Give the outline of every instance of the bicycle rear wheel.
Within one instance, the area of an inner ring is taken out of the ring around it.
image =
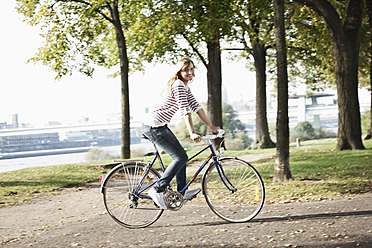
[[[256,216],[263,207],[265,195],[264,184],[259,174],[248,162],[235,158],[220,158],[219,163],[223,169],[220,174],[214,163],[208,168],[203,177],[202,185],[205,198],[210,208],[216,215],[225,220],[231,222],[245,222],[250,220]],[[223,180],[219,177],[221,173]]]
[[[159,219],[164,210],[158,208],[150,197],[148,197],[147,191],[152,187],[146,188],[161,177],[156,170],[151,168],[145,177],[138,191],[137,189],[144,176],[146,164],[136,162],[129,162],[117,166],[109,172],[104,181],[102,187],[103,198],[105,207],[109,214],[115,221],[124,226],[130,228],[140,228],[149,226]],[[145,188],[146,190],[142,192],[140,192]],[[142,193],[138,194],[134,191]]]

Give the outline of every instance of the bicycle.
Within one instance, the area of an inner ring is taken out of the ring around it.
[[[188,160],[190,161],[195,158],[205,151],[209,149],[211,153],[202,163],[196,172],[191,178],[181,192],[173,191],[170,184],[164,195],[165,202],[169,210],[177,211],[184,205],[183,194],[194,181],[203,169],[208,165],[202,178],[202,192],[208,205],[215,214],[226,221],[235,223],[246,222],[252,219],[259,213],[263,206],[265,197],[264,185],[260,175],[252,165],[245,161],[236,157],[221,157],[223,154],[223,147],[219,151],[219,155],[217,155],[211,141],[220,137],[223,143],[223,129],[219,134],[202,137],[204,147]],[[121,163],[108,172],[101,182],[100,192],[103,194],[103,199],[105,207],[109,215],[118,223],[123,226],[130,228],[141,228],[149,226],[158,220],[164,211],[157,206],[148,195],[147,192],[155,183],[160,177],[159,172],[152,167],[158,161],[163,173],[165,168],[159,152],[154,143],[155,155],[151,162],[145,163],[142,161],[130,161]]]

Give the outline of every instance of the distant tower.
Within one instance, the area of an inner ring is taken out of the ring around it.
[[[226,88],[223,86],[222,87],[222,102],[227,103],[228,103],[228,99],[227,92]]]
[[[19,127],[18,118],[18,114],[14,114],[12,117],[12,128],[18,128]]]

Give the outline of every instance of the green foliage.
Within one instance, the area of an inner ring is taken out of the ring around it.
[[[88,76],[92,76],[96,65],[111,68],[119,64],[119,49],[116,41],[117,37],[115,30],[116,23],[114,21],[111,10],[116,8],[120,14],[121,23],[125,30],[124,31],[128,30],[140,10],[138,6],[139,1],[135,0],[131,1],[117,1],[117,3],[100,0],[96,1],[77,1],[73,0],[59,1],[50,0],[42,1],[17,0],[18,4],[18,12],[22,13],[26,22],[32,25],[40,27],[41,32],[40,34],[43,38],[43,46],[39,48],[35,56],[29,60],[49,67],[57,74],[56,78],[60,78],[65,75],[71,75],[75,70]]]
[[[361,119],[362,136],[363,135],[367,135],[370,129],[371,117],[370,110],[366,110],[363,114],[362,112]]]
[[[322,18],[319,17],[315,12],[308,8],[293,3],[289,5],[289,8],[290,15],[288,19],[290,27],[288,31],[288,44],[289,72],[291,79],[290,81],[295,81],[306,84],[310,92],[320,91],[330,87],[334,87],[335,79],[334,57],[330,35]]]
[[[231,150],[235,150],[239,151],[240,150],[244,150],[252,144],[253,140],[249,138],[247,134],[244,132],[239,132],[234,135],[234,138],[228,135],[225,140],[226,146],[227,149]]]
[[[238,115],[236,111],[234,110],[232,106],[224,102],[222,108],[223,114],[222,113],[223,119],[223,129],[227,132],[225,133],[230,133],[233,137],[234,138],[236,133],[246,130],[242,122],[238,119]],[[196,133],[203,136],[207,134],[207,128],[205,125],[196,114],[192,114],[192,117],[194,126]],[[182,140],[189,138],[189,135],[185,124],[181,123],[179,127],[175,130],[175,134],[176,133],[178,138]],[[206,109],[205,104],[201,105]]]
[[[299,122],[294,129],[294,133],[295,137],[299,138],[302,140],[306,140],[313,139],[315,136],[315,131],[311,123],[310,123],[306,121],[302,122]]]
[[[329,33],[322,19],[314,12],[308,8],[299,6],[293,2],[286,2],[285,20],[286,22],[286,38],[288,50],[288,75],[291,88],[295,89],[297,85],[303,83],[307,84],[310,91],[317,91],[325,89],[334,83],[334,63],[333,52]],[[275,85],[276,79],[275,41],[273,23],[273,12],[272,1],[246,0],[248,1],[238,1],[234,6],[235,12],[234,19],[234,32],[230,39],[241,44],[244,50],[236,57],[249,57],[252,53],[253,45],[258,44],[265,46],[267,73],[267,81]],[[253,68],[254,60],[248,61],[250,68]]]
[[[370,72],[371,74],[370,68],[371,62],[372,64],[371,57],[371,39],[372,35],[369,21],[370,22],[369,18],[372,18],[372,14],[370,10],[368,13],[368,7],[366,6],[364,9],[365,10],[365,14],[363,19],[361,28],[360,33],[360,47],[359,52],[360,50],[359,61],[359,70],[358,79],[360,87],[370,88],[371,84],[370,79],[371,81]],[[366,0],[365,4],[368,5]],[[367,15],[371,15],[370,17]]]
[[[233,13],[232,8],[233,0],[189,0],[187,1],[144,1],[141,12],[139,16],[140,21],[138,21],[133,25],[131,30],[127,33],[128,41],[131,45],[131,53],[136,54],[136,58],[138,62],[146,61],[150,62],[155,61],[166,62],[164,61],[176,62],[181,56],[197,56],[203,61],[204,65],[208,65],[205,42],[216,41],[230,34],[232,26],[231,20]]]
[[[241,132],[245,130],[245,127],[242,122],[238,119],[238,115],[236,111],[233,109],[232,105],[226,104],[228,103],[223,103],[222,109],[223,113],[223,121],[224,129],[225,129],[230,132],[233,136],[233,139],[236,133]]]
[[[337,137],[337,134],[334,132],[330,130],[325,130],[321,128],[319,130],[315,130],[315,132],[316,138],[320,139],[327,138],[333,138]]]

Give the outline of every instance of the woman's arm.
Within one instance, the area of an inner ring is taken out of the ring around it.
[[[190,135],[190,139],[196,142],[202,141],[199,135],[197,134],[196,133],[193,125],[191,113],[187,113],[184,117],[184,120]]]
[[[191,113],[189,113],[184,116],[185,123],[190,134],[190,139],[194,141],[199,142],[201,141],[200,135],[196,134],[193,124],[192,119]],[[211,129],[213,132],[218,133],[218,129],[221,127],[215,126],[214,127],[206,115],[203,109],[200,109],[197,113],[197,114],[199,117],[207,127]]]
[[[218,133],[218,129],[219,129],[221,128],[217,126],[213,126],[212,124],[205,113],[206,112],[202,109],[200,109],[197,113],[197,114],[199,117],[207,127],[211,129],[213,132]]]

